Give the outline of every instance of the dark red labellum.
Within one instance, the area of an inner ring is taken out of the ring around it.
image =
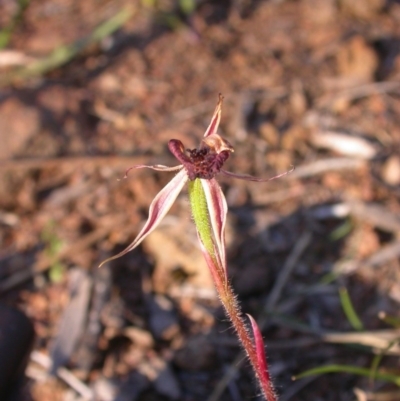
[[[199,149],[186,149],[187,154],[181,141],[175,139],[171,139],[168,144],[169,149],[174,156],[179,160],[186,169],[189,179],[193,180],[197,178],[206,179],[211,179],[215,177],[215,175],[219,173],[225,161],[229,158],[230,152],[229,150],[224,150],[217,154],[210,147],[206,146]]]

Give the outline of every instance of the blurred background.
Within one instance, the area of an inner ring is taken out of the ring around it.
[[[261,400],[253,374],[224,315],[197,243],[185,192],[181,195],[159,228],[136,250],[98,270],[99,262],[126,247],[142,227],[152,198],[174,175],[137,169],[122,181],[126,168],[136,164],[178,164],[166,149],[169,138],[180,139],[188,149],[197,147],[209,122],[220,92],[225,96],[219,133],[236,148],[225,169],[267,178],[296,167],[292,174],[265,184],[218,177],[229,204],[227,239],[229,275],[244,311],[258,318],[265,339],[271,372],[281,401],[399,400],[400,269],[400,2],[395,0],[169,0],[1,0],[0,13],[0,302],[23,311],[32,320],[36,334],[19,400],[44,401]]]

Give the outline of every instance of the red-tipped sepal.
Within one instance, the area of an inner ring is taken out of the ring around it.
[[[268,401],[275,401],[277,400],[275,392],[270,377],[267,363],[265,354],[265,350],[262,335],[256,322],[251,315],[247,314],[248,317],[251,323],[254,339],[254,345],[256,353],[257,359],[257,366],[255,366],[257,373],[258,378],[264,395]]]

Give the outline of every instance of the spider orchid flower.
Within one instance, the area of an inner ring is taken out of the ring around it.
[[[201,249],[213,279],[218,294],[228,316],[233,325],[253,367],[263,394],[268,401],[276,401],[272,383],[269,376],[262,336],[254,319],[249,316],[253,336],[251,337],[247,328],[234,293],[229,283],[226,264],[225,239],[225,228],[227,209],[226,201],[222,191],[215,178],[218,173],[243,180],[262,182],[269,181],[287,174],[287,172],[268,179],[262,179],[247,175],[236,174],[222,169],[223,165],[234,150],[230,143],[216,133],[220,122],[223,97],[219,94],[219,100],[210,124],[198,149],[185,149],[181,141],[172,138],[168,144],[169,149],[181,164],[177,166],[171,167],[160,165],[137,165],[128,169],[125,178],[130,169],[150,168],[157,171],[170,172],[178,172],[175,176],[156,196],[150,206],[148,219],[141,231],[130,245],[120,253],[103,261],[100,266],[114,259],[121,257],[138,246],[159,224],[169,210],[186,183],[188,183],[189,199]]]

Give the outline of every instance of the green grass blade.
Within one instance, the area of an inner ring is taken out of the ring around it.
[[[370,370],[370,376],[371,384],[372,386],[374,380],[376,380],[379,366],[383,358],[393,345],[394,345],[399,342],[399,339],[394,339],[396,340],[391,341],[386,348],[382,350],[379,354],[375,356],[372,362]]]
[[[21,21],[23,17],[23,15],[28,6],[30,2],[30,0],[19,0],[18,3],[18,9],[11,21],[5,28],[0,31],[0,50],[6,47],[8,44],[15,29]]]
[[[363,368],[355,366],[349,365],[344,365],[333,364],[329,365],[321,366],[316,368],[310,369],[292,378],[296,380],[314,375],[320,375],[330,373],[346,373],[358,375],[367,377],[371,377],[371,370],[367,368]],[[400,376],[394,374],[388,373],[376,372],[375,378],[378,380],[381,380],[393,383],[398,386],[400,386]]]
[[[353,229],[353,225],[350,219],[347,219],[330,233],[329,238],[332,241],[337,241],[343,238],[349,234]]]
[[[382,321],[391,326],[395,328],[400,328],[400,319],[396,317],[387,315],[385,312],[380,312],[378,316]]]
[[[364,329],[364,328],[363,324],[359,318],[354,308],[351,300],[350,297],[346,288],[343,287],[339,289],[339,295],[342,308],[350,324],[355,330],[360,331]]]
[[[22,79],[34,76],[40,76],[61,66],[70,61],[89,45],[99,41],[113,33],[127,22],[133,14],[133,10],[130,6],[121,10],[108,20],[104,22],[94,29],[92,33],[86,37],[78,40],[71,45],[61,46],[53,51],[48,56],[34,62],[24,68],[13,71],[9,74],[4,76],[0,81],[0,85],[4,85],[15,79]]]

